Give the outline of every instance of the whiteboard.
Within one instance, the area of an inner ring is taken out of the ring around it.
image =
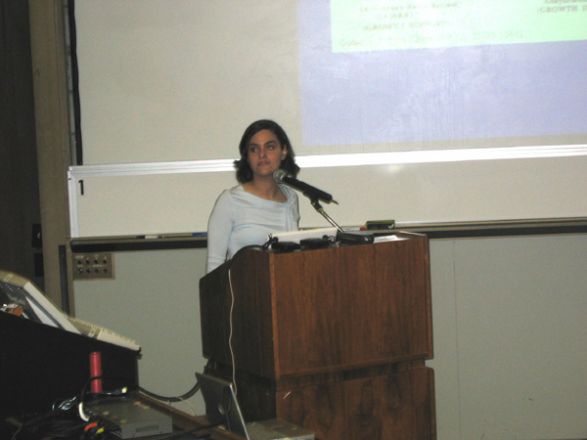
[[[302,169],[299,178],[331,193],[339,204],[322,204],[327,213],[342,226],[360,226],[368,220],[393,219],[405,226],[443,223],[587,217],[587,197],[583,194],[587,184],[587,156],[580,150],[575,156],[534,158],[467,160],[467,167],[455,166],[455,162],[401,163],[325,166],[318,165],[326,156],[299,158]],[[171,162],[70,167],[69,176],[71,237],[88,237],[153,234],[187,234],[206,231],[208,216],[220,191],[236,184],[231,161]],[[314,211],[308,200],[300,194],[301,227],[329,226],[326,220]],[[375,155],[374,160],[383,159]],[[345,158],[333,157],[339,161]]]

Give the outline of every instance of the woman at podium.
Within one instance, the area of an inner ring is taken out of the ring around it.
[[[234,256],[237,251],[245,246],[265,244],[268,234],[277,231],[298,230],[299,218],[298,198],[294,190],[277,183],[273,178],[273,173],[281,168],[294,178],[299,171],[293,149],[286,133],[280,125],[270,120],[259,120],[254,122],[245,130],[239,145],[240,159],[235,161],[236,177],[239,184],[222,192],[217,199],[208,221],[208,248],[207,273]]]

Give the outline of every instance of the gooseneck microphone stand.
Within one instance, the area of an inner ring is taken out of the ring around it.
[[[341,226],[338,225],[326,212],[320,203],[318,198],[314,197],[315,198],[310,198],[311,204],[317,212],[323,216],[326,220],[340,232],[344,232]]]

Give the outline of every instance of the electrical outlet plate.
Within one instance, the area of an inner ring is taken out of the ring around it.
[[[73,254],[73,279],[79,280],[98,279],[114,279],[113,266],[113,257],[111,253],[107,252],[102,252],[100,253],[77,253]]]

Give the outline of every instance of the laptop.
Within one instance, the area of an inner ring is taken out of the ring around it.
[[[245,423],[232,383],[207,374],[196,373],[197,380],[201,388],[202,394],[206,405],[207,417],[210,423],[223,424],[227,431],[237,434],[248,440],[314,440],[314,433],[304,428],[283,420],[277,419]]]

